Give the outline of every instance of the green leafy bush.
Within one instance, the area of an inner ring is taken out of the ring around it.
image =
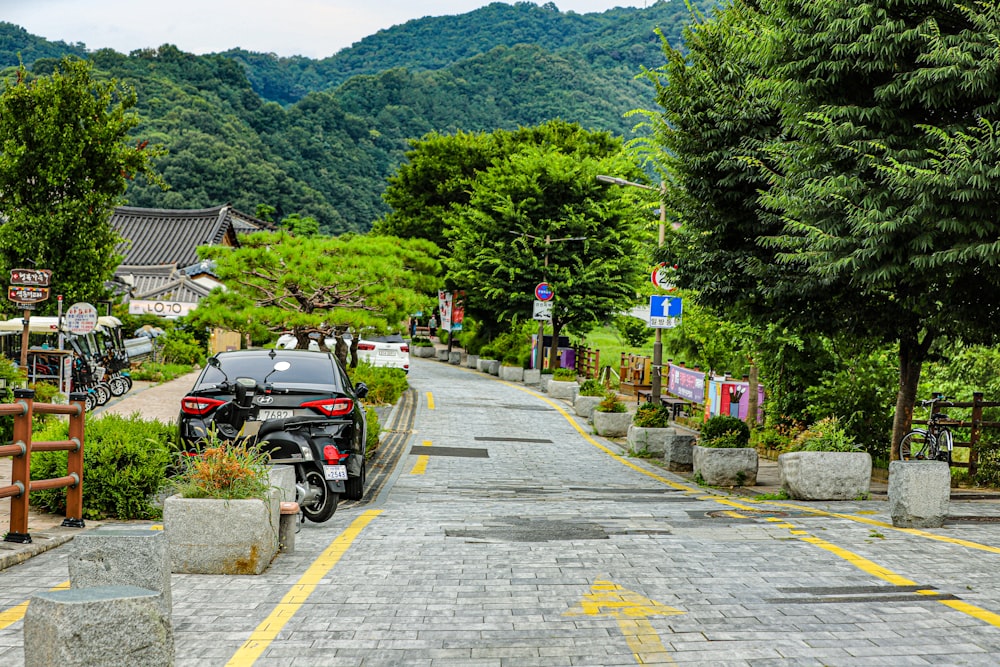
[[[360,362],[357,367],[350,370],[350,375],[353,383],[364,382],[368,387],[369,391],[367,397],[363,400],[367,403],[378,405],[394,404],[408,388],[407,373],[400,368],[376,367],[366,362]]]
[[[174,328],[169,331],[162,337],[163,347],[163,359],[167,363],[194,365],[204,365],[206,357],[205,348],[196,340],[193,334],[182,329]]]
[[[604,399],[595,408],[596,411],[610,413],[623,413],[627,411],[625,404],[619,399],[616,393],[612,392],[607,392]]]
[[[415,347],[433,347],[434,345],[430,339],[426,337],[416,337],[411,340],[411,345]]]
[[[523,367],[522,362],[517,353],[509,353],[505,355],[502,361],[502,366],[515,367]]]
[[[366,423],[366,456],[370,455],[377,449],[380,440],[381,426],[379,416],[373,407],[368,407],[365,409]]]
[[[790,451],[855,452],[861,451],[852,436],[847,433],[836,417],[827,417],[817,422],[796,436],[789,447]]]
[[[644,320],[628,315],[622,315],[615,318],[614,325],[618,333],[627,344],[633,347],[642,347],[649,341],[652,336],[652,330]]]
[[[707,420],[701,429],[698,445],[709,447],[747,447],[750,439],[750,431],[748,426],[738,418],[726,415],[716,415]]]
[[[671,407],[663,404],[657,405],[650,403],[644,403],[638,407],[632,422],[636,426],[646,428],[666,428],[670,426]]]
[[[149,362],[143,362],[140,367],[130,372],[130,375],[133,380],[146,381],[161,383],[169,381],[191,372],[195,368],[189,364],[157,363]]]
[[[592,378],[588,378],[582,383],[578,391],[578,395],[585,396],[605,396],[608,390],[597,380]]]
[[[575,381],[577,376],[575,369],[561,368],[553,370],[553,380],[560,381]]]
[[[479,355],[481,359],[492,360],[496,358],[496,352],[491,345],[485,345],[480,348],[480,353]]]
[[[122,520],[158,518],[160,511],[149,502],[162,487],[171,458],[171,451],[177,449],[175,426],[156,421],[143,421],[137,413],[129,417],[109,415],[86,421],[84,449],[83,518],[93,520],[110,517]],[[67,451],[54,452],[34,452],[31,458],[31,479],[50,479],[67,475]],[[64,513],[66,506],[66,489],[48,489],[31,493],[30,503],[53,513]],[[64,440],[68,438],[68,422],[54,419],[32,436],[35,441]]]

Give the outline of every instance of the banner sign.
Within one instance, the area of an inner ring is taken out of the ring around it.
[[[749,407],[749,383],[731,380],[713,380],[709,382],[707,414],[712,415],[729,415],[745,421]],[[763,409],[765,394],[763,385],[758,385],[758,410],[757,421],[761,422],[763,418]]]
[[[703,404],[705,400],[705,373],[689,369],[669,363],[668,370],[668,385],[667,389],[669,393],[697,404]]]

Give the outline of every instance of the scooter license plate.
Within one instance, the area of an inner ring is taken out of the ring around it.
[[[325,477],[326,480],[335,481],[348,480],[346,466],[342,465],[324,465]]]

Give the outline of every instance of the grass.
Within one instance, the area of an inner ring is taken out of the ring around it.
[[[603,326],[592,330],[580,342],[584,347],[600,351],[600,363],[602,368],[610,365],[617,375],[620,371],[621,353],[625,353],[651,357],[653,344],[653,330],[649,329],[650,335],[646,345],[635,347],[627,345],[614,326]]]

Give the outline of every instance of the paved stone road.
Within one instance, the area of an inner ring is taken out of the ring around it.
[[[884,501],[822,503],[760,502],[703,489],[646,461],[624,458],[613,444],[596,437],[558,401],[484,375],[431,360],[414,359],[410,380],[420,399],[409,446],[382,492],[367,504],[344,506],[327,525],[305,524],[296,539],[296,553],[279,555],[265,574],[255,577],[173,575],[173,613],[178,665],[458,666],[467,667],[670,664],[709,665],[1000,665],[1000,535],[992,522],[954,521],[935,531],[894,530]],[[23,665],[22,625],[8,609],[67,579],[67,544],[0,572],[0,666]],[[1000,508],[992,501],[952,502],[953,516],[1000,517]]]

